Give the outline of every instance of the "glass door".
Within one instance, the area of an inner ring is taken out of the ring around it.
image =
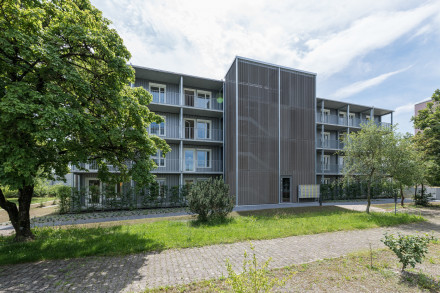
[[[194,120],[185,120],[185,138],[188,139],[194,139],[194,128],[195,124]]]
[[[282,177],[281,182],[282,200],[282,202],[291,202],[291,182],[290,177]]]

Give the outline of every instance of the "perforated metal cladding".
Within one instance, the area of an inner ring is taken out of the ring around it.
[[[231,193],[235,194],[236,186],[238,187],[238,205],[279,203],[279,190],[280,176],[291,176],[292,203],[297,201],[297,190],[299,184],[313,184],[315,180],[315,120],[315,75],[293,71],[238,58],[231,67],[226,77],[225,146],[225,154],[226,166],[225,178],[231,189]],[[236,172],[236,160],[238,154],[238,179]],[[235,73],[238,68],[238,84]],[[238,118],[236,114],[236,106],[238,106]],[[238,140],[238,152],[237,151],[236,136]]]
[[[232,65],[227,74],[225,78],[225,95],[224,100],[225,106],[224,110],[225,128],[224,140],[225,156],[225,182],[229,185],[231,194],[234,195],[236,194],[236,184],[235,186],[236,178],[236,116],[236,60]]]
[[[238,69],[238,95],[238,135],[239,183],[238,188],[240,205],[253,204],[278,203],[278,180],[279,176],[278,169],[278,69],[239,60]]]
[[[297,197],[298,185],[311,184],[315,184],[315,172],[314,168],[315,164],[315,105],[315,76],[302,74],[281,70],[281,100],[280,115],[281,135],[280,139],[281,143],[281,176],[292,176],[292,187],[293,196],[292,201],[296,203]]]

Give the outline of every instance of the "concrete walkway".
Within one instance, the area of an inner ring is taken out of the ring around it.
[[[167,250],[159,253],[145,253],[119,257],[96,257],[68,260],[47,261],[15,265],[0,266],[0,292],[65,292],[69,291],[80,292],[137,292],[153,287],[181,284],[226,276],[225,262],[228,258],[236,270],[240,270],[243,259],[243,252],[249,249],[249,243],[235,243],[196,248]],[[422,223],[403,225],[396,227],[328,233],[312,235],[298,236],[269,240],[253,241],[258,260],[262,262],[272,257],[271,268],[278,268],[290,265],[310,262],[325,258],[336,257],[360,250],[369,249],[370,243],[373,249],[384,247],[380,240],[385,232],[400,233],[432,232],[440,238],[440,211],[431,211],[424,213],[430,221]]]

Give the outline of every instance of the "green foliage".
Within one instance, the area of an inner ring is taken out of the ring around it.
[[[149,170],[155,166],[150,157],[159,147],[165,153],[170,150],[163,139],[148,134],[147,130],[149,123],[162,121],[161,117],[151,112],[147,106],[153,98],[144,88],[132,88],[129,84],[134,82],[134,71],[127,63],[131,56],[116,31],[110,27],[110,21],[87,0],[22,1],[7,0],[0,3],[0,163],[0,185],[15,189],[36,185],[38,177],[45,179],[53,179],[57,176],[61,177],[69,172],[68,162],[80,169],[82,163],[92,158],[98,165],[99,177],[105,181],[133,178],[140,184],[146,185],[154,179]],[[118,169],[121,173],[109,173],[109,164]]]
[[[428,244],[436,238],[427,234],[423,236],[417,235],[403,235],[399,233],[396,238],[393,234],[389,235],[386,233],[381,241],[395,253],[399,260],[402,265],[402,271],[404,271],[408,265],[415,267],[416,263],[422,263],[423,260],[428,251]]]
[[[229,194],[229,186],[220,178],[211,179],[204,181],[199,181],[192,186],[187,197],[188,205],[191,212],[198,214],[198,219],[202,221],[206,221],[213,218],[217,218],[221,219],[226,217],[232,210],[234,206],[233,198]]]
[[[18,193],[17,190],[13,190],[7,186],[0,186],[0,188],[2,191],[6,199],[7,198],[11,198],[18,197]]]
[[[56,196],[58,200],[58,212],[61,214],[67,213],[70,211],[71,205],[71,200],[72,188],[68,186],[60,185],[56,187]]]
[[[239,293],[246,293],[271,292],[275,286],[283,286],[288,278],[280,280],[274,277],[270,277],[268,267],[271,259],[269,259],[260,266],[257,261],[254,245],[251,242],[250,246],[252,251],[252,257],[249,259],[247,251],[244,252],[244,258],[242,266],[242,273],[236,273],[228,259],[226,264],[228,275],[227,283],[231,286],[232,292]]]
[[[440,107],[437,106],[440,102],[440,90],[436,89],[431,98],[433,102],[427,104],[427,108],[419,111],[417,116],[412,118],[415,128],[422,130],[415,135],[415,140],[421,152],[421,157],[425,164],[426,176],[428,183],[432,186],[440,186]]]
[[[335,180],[328,184],[320,184],[320,194],[323,201],[334,200],[342,200],[367,199],[367,182],[364,180],[343,180],[337,181]],[[380,198],[393,198],[396,191],[395,188],[397,187],[391,181],[387,180],[376,181],[371,184],[371,199]]]
[[[429,202],[432,198],[432,196],[430,193],[426,193],[426,191],[424,187],[421,188],[421,189],[417,191],[417,192],[414,196],[414,201],[415,205],[423,206],[425,207],[429,206]]]

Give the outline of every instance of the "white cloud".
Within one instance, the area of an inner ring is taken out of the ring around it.
[[[422,5],[417,1],[373,1],[365,0],[354,1],[348,0],[316,2],[310,1],[277,1],[276,5],[269,1],[257,0],[252,2],[241,0],[210,1],[118,0],[97,0],[93,2],[114,24],[128,48],[133,54],[132,63],[145,66],[216,78],[222,78],[235,55],[243,56],[315,72],[321,76],[329,76],[345,69],[353,60],[379,48],[385,47],[412,30],[420,29],[421,23],[433,15],[440,13],[439,3],[432,2]]]
[[[365,80],[356,82],[340,89],[335,92],[334,94],[330,95],[330,98],[339,100],[342,99],[347,98],[362,91],[366,89],[377,85],[383,82],[390,77],[397,74],[406,71],[413,66],[408,66],[408,67],[395,71],[387,73]]]
[[[407,104],[400,106],[396,108],[394,113],[397,117],[399,115],[411,113],[411,112],[414,113],[414,109],[415,103],[411,103]]]

